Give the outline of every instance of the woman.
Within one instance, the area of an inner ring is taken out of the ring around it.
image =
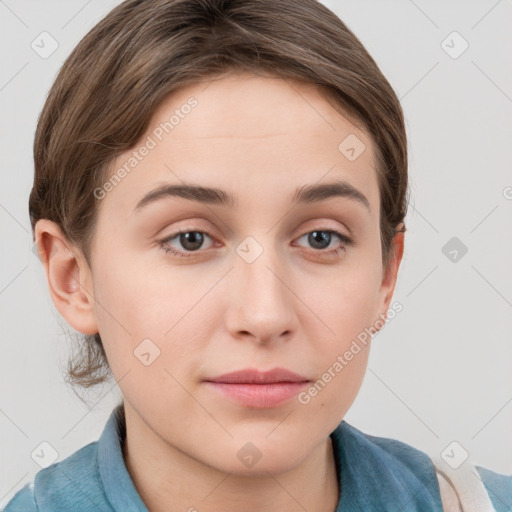
[[[343,421],[362,384],[372,337],[400,307],[392,298],[403,251],[407,202],[407,144],[402,110],[394,91],[354,34],[327,8],[313,0],[129,0],[119,5],[89,32],[66,61],[53,86],[38,123],[34,149],[36,175],[30,199],[31,223],[53,302],[69,325],[84,335],[84,359],[76,361],[69,375],[78,386],[93,386],[113,374],[124,397],[112,414],[100,439],[44,470],[14,497],[5,510],[149,510],[153,512],[187,510],[430,511],[449,506],[441,492],[447,481],[438,476],[428,455],[399,441],[366,435]],[[497,511],[512,507],[512,478],[480,468],[475,483]]]

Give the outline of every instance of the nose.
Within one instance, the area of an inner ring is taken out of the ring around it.
[[[237,339],[250,338],[261,343],[283,341],[292,337],[297,328],[298,320],[296,310],[298,299],[293,290],[292,274],[286,267],[276,250],[267,246],[253,261],[251,257],[247,258],[243,249],[249,247],[249,251],[256,249],[250,245],[244,247],[242,243],[240,250],[233,256],[234,267],[227,277],[229,281],[225,320],[227,329],[232,336]]]

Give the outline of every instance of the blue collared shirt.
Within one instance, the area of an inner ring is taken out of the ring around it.
[[[350,425],[344,419],[331,434],[336,468],[341,491],[336,512],[443,512],[438,483],[433,464],[428,454],[397,440],[368,435]],[[136,489],[123,459],[122,446],[126,433],[124,410],[120,404],[112,411],[99,440],[86,445],[65,459],[39,471],[32,482],[26,485],[11,499],[2,512],[56,512],[61,511],[86,512],[149,512]],[[510,512],[512,508],[512,475],[507,476],[476,466],[497,512]]]

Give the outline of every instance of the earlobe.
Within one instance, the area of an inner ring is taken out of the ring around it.
[[[94,312],[92,282],[90,269],[80,251],[69,242],[58,225],[54,222],[42,218],[36,224],[34,232],[39,255],[45,271],[50,295],[57,309],[72,328],[85,334],[94,334],[98,332],[97,324]]]

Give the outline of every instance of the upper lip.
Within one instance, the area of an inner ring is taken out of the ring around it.
[[[238,383],[261,384],[287,382],[304,382],[309,381],[309,379],[285,368],[274,368],[268,371],[263,371],[253,368],[249,368],[227,373],[216,377],[204,379],[209,382],[228,383]]]

